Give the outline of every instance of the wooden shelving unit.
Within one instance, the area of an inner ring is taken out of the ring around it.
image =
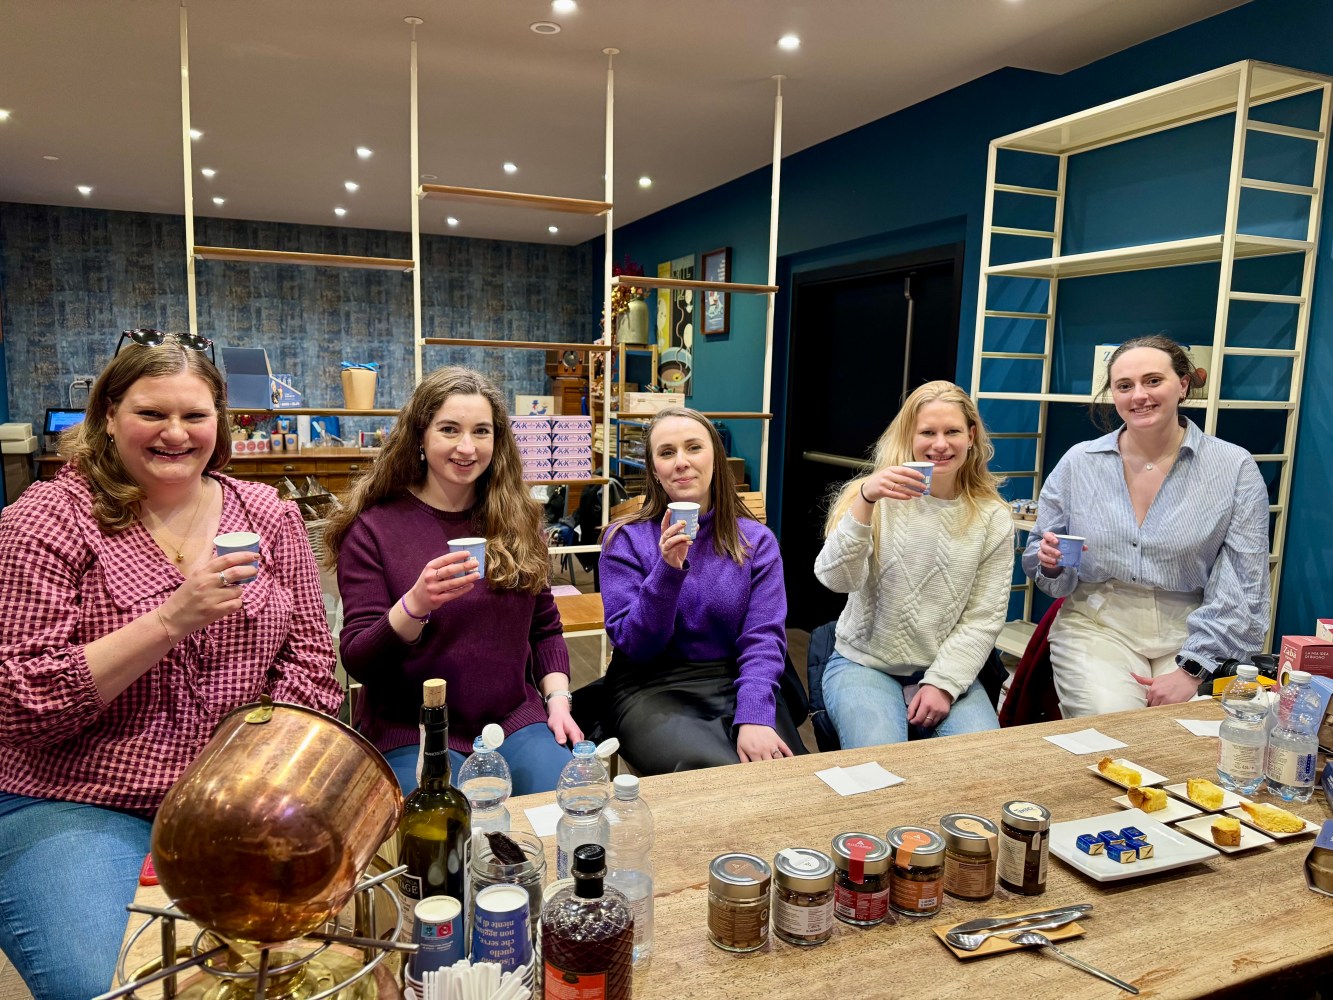
[[[619,285],[657,289],[714,290],[730,293],[755,294],[774,294],[780,290],[777,285],[766,285],[655,277],[618,275],[614,282]]]
[[[613,207],[610,201],[602,201],[434,184],[423,184],[418,187],[419,197],[461,202],[499,204],[522,208],[543,210],[591,216],[608,214]]]
[[[402,259],[252,249],[194,246],[193,257],[199,259],[249,263],[333,267],[410,272],[415,266],[414,260]]]

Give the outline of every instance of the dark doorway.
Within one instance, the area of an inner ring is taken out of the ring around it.
[[[932,379],[955,379],[962,268],[962,244],[794,275],[792,286],[785,455],[783,467],[781,531],[790,626],[808,630],[838,617],[846,597],[826,591],[813,576],[813,564],[822,544],[822,526],[831,489],[857,474],[857,470],[810,453],[862,460],[899,409],[905,384],[908,391]]]

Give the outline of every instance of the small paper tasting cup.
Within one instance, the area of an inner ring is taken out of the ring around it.
[[[925,481],[924,486],[924,495],[929,495],[932,478],[933,476],[934,464],[930,462],[905,462],[904,467],[920,472],[924,477]]]
[[[448,541],[448,548],[450,552],[467,551],[478,563],[477,572],[485,579],[485,562],[486,542],[485,538],[461,538]],[[467,575],[463,570],[453,575],[457,576]]]
[[[461,917],[462,905],[455,897],[441,895],[428,897],[417,902],[414,908],[413,940],[419,947],[417,954],[411,958],[411,971],[417,980],[425,973],[446,968],[466,957],[465,937]]]
[[[1082,536],[1064,535],[1056,535],[1061,553],[1059,565],[1063,567],[1072,567],[1076,568],[1080,565],[1084,546],[1086,538]]]
[[[668,505],[672,523],[681,522],[686,523],[685,535],[693,541],[697,536],[700,504],[692,502],[673,502]]]
[[[507,884],[498,884],[484,887],[476,894],[471,955],[472,963],[497,962],[503,972],[511,972],[527,965],[533,956],[529,923],[529,893],[524,887]]]
[[[254,532],[239,531],[222,534],[215,537],[214,544],[216,553],[220,556],[237,552],[252,552],[257,554],[259,550],[260,536]],[[249,584],[255,577],[248,577],[234,582],[240,584]]]

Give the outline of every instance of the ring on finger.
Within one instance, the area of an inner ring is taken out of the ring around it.
[[[230,583],[224,572],[219,572],[219,579],[221,584],[224,588],[230,586]]]

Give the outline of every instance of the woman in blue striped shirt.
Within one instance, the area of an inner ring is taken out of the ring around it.
[[[1180,413],[1180,403],[1204,381],[1179,345],[1161,335],[1128,340],[1110,356],[1100,398],[1109,392],[1122,425],[1099,439],[1074,446],[1061,460],[1041,489],[1037,519],[1022,560],[1026,572],[1049,596],[1067,598],[1049,632],[1052,664],[1063,715],[1072,717],[1189,700],[1224,660],[1263,649],[1269,616],[1269,499],[1266,485],[1247,450],[1204,433]],[[1057,533],[1087,539],[1079,566],[1062,566]]]

